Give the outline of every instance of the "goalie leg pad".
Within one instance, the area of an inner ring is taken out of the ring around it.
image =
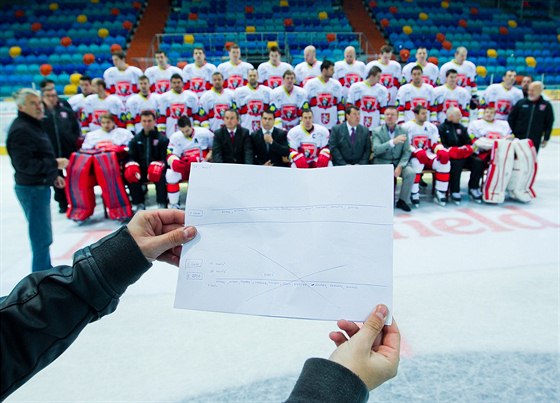
[[[84,221],[93,214],[95,206],[95,200],[94,187],[97,183],[93,172],[93,163],[94,159],[92,154],[88,153],[74,152],[71,156],[68,164],[65,191],[69,206],[66,214],[68,218],[77,221]]]
[[[116,220],[124,220],[132,217],[131,205],[125,189],[120,171],[120,167],[116,153],[112,152],[103,152],[94,156],[94,169],[96,178],[102,189],[102,195],[109,218]]]
[[[535,147],[529,138],[524,140],[518,140],[513,142],[513,146],[515,157],[511,177],[507,187],[510,195],[518,200],[522,202],[529,202],[537,196],[532,188],[537,172],[537,156]]]
[[[502,203],[505,199],[505,193],[506,187],[510,179],[514,161],[514,155],[512,142],[508,140],[494,140],[494,144],[490,158],[490,162],[487,174],[483,184],[483,200],[488,203]]]

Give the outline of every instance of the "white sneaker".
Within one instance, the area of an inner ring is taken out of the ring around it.
[[[436,190],[434,197],[434,202],[439,205],[443,207],[446,206],[447,200],[446,194],[444,192],[438,191]]]

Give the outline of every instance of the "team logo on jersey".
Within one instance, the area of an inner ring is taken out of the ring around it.
[[[317,95],[317,99],[318,107],[323,109],[327,109],[333,106],[334,102],[334,99],[333,94],[329,93],[320,93]]]
[[[282,77],[274,76],[268,78],[268,86],[272,89],[279,87],[282,83]]]
[[[393,87],[393,76],[390,74],[381,74],[380,77],[380,81],[379,79],[380,84],[381,84],[387,88]]]
[[[157,80],[156,83],[156,92],[160,94],[162,94],[166,92],[170,89],[170,81],[165,79],[163,80]]]
[[[204,79],[201,77],[193,77],[190,81],[190,89],[195,92],[202,92],[204,89]]]
[[[254,120],[251,122],[252,130],[252,131],[256,131],[260,129],[261,125],[261,122],[258,120]]]
[[[367,112],[374,112],[378,110],[378,101],[375,97],[371,96],[364,96],[362,99],[361,105],[362,107],[362,111]]]
[[[181,158],[183,159],[200,161],[202,158],[202,151],[200,148],[196,147],[184,151]]]
[[[247,104],[248,112],[249,115],[254,116],[259,116],[264,109],[264,105],[262,101],[260,100],[249,100]]]
[[[503,114],[507,114],[510,112],[511,108],[511,102],[508,100],[498,100],[496,105],[496,109],[499,113]]]
[[[116,94],[120,96],[128,96],[132,94],[132,85],[130,82],[126,81],[120,81],[118,82],[117,82],[115,87],[116,89]]]
[[[243,85],[243,77],[238,75],[233,75],[228,78],[228,88],[235,89]]]
[[[449,99],[445,100],[443,106],[443,110],[444,112],[448,110],[449,108],[454,107],[459,107],[458,103],[456,100],[452,100]]]
[[[108,113],[108,111],[106,110],[94,110],[93,115],[93,123],[99,126],[101,125],[100,122],[99,117],[103,114]]]
[[[345,85],[346,87],[350,87],[353,84],[360,81],[360,77],[358,74],[354,73],[347,73],[345,77]]]
[[[330,120],[330,114],[326,113],[322,113],[321,116],[321,123],[325,125],[329,124]]]
[[[169,116],[175,119],[179,119],[181,116],[186,115],[186,106],[183,102],[178,104],[171,104],[169,111],[170,112]]]
[[[282,105],[281,113],[282,119],[287,121],[291,121],[297,118],[297,107],[294,105],[284,105],[283,107]]]
[[[227,104],[216,104],[214,107],[214,117],[219,119],[223,119],[225,112],[231,107]]]
[[[426,108],[428,107],[428,103],[427,99],[423,98],[412,98],[411,103],[411,108],[413,109],[418,105],[420,105]]]
[[[412,142],[413,146],[414,146],[419,149],[423,149],[424,147],[428,145],[429,141],[427,136],[425,136],[419,135],[421,136],[417,136],[413,137]]]
[[[367,128],[371,127],[373,120],[371,116],[366,116],[365,118],[364,116],[363,122],[364,126],[369,127]]]
[[[501,139],[503,137],[501,133],[492,131],[489,131],[486,135],[487,138],[490,139],[494,140],[495,139]]]
[[[457,85],[463,87],[465,87],[467,84],[467,78],[465,74],[458,74],[457,77]]]
[[[424,83],[429,84],[431,84],[430,80],[428,76],[424,76],[423,74],[422,78]]]
[[[310,143],[301,143],[299,149],[300,153],[302,153],[306,159],[311,159],[316,157],[317,153],[317,148],[316,144]]]

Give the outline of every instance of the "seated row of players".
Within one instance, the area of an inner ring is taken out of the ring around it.
[[[433,169],[435,173],[435,202],[443,207],[446,203],[448,187],[451,176],[451,198],[457,205],[462,200],[459,189],[461,169],[470,167],[469,196],[478,203],[483,200],[480,183],[485,164],[493,151],[489,176],[505,159],[498,155],[497,140],[512,135],[507,122],[494,119],[495,108],[486,109],[483,120],[473,121],[467,131],[459,122],[462,116],[459,108],[451,107],[447,112],[447,120],[438,128],[428,121],[428,109],[418,104],[414,109],[414,119],[402,125],[397,124],[397,107],[387,107],[385,124],[374,129],[373,142],[369,132],[360,122],[359,107],[349,105],[345,112],[346,122],[334,127],[331,133],[325,126],[314,123],[312,110],[306,108],[302,113],[301,124],[292,128],[287,132],[274,127],[274,112],[267,110],[261,113],[261,127],[251,134],[239,124],[239,112],[233,108],[224,111],[224,125],[214,132],[202,127],[194,127],[187,116],[180,116],[177,123],[179,130],[168,138],[157,131],[154,111],[142,111],[141,119],[142,130],[135,136],[125,129],[114,127],[114,118],[109,114],[100,115],[102,128],[87,134],[82,148],[86,150],[94,148],[122,153],[127,145],[129,152],[125,157],[124,177],[129,186],[131,198],[136,210],[144,208],[144,194],[141,184],[150,181],[156,183],[157,202],[164,208],[168,200],[172,208],[179,208],[179,182],[188,180],[192,162],[203,162],[253,164],[301,168],[317,168],[340,165],[376,163],[392,163],[395,167],[395,177],[403,176],[403,184],[397,207],[410,212],[409,201],[416,207],[419,203],[419,182],[423,169]],[[507,181],[497,184],[489,178],[493,193],[483,198],[489,202],[503,201]],[[524,202],[534,198],[531,187],[534,174],[529,183],[518,184],[518,193],[513,195]],[[506,158],[511,172],[513,152]],[[497,196],[496,188],[502,189],[502,193]],[[534,152],[528,145],[524,151]],[[525,172],[531,168],[524,165]]]
[[[233,90],[225,87],[224,73],[214,71],[207,82],[196,84],[197,92],[183,88],[192,86],[193,81],[185,83],[183,76],[177,72],[173,73],[169,81],[170,89],[162,94],[152,92],[155,76],[150,79],[148,73],[151,68],[137,80],[138,94],[129,95],[123,105],[122,99],[109,93],[112,86],[102,79],[95,79],[92,86],[88,77],[81,78],[82,93],[71,98],[69,102],[79,115],[84,133],[99,128],[99,115],[108,111],[116,116],[116,124],[132,131],[140,131],[140,113],[144,110],[156,111],[159,130],[169,136],[177,130],[177,117],[187,115],[198,125],[214,130],[223,125],[223,112],[230,108],[237,108],[241,116],[241,125],[251,131],[258,130],[261,112],[269,107],[275,111],[276,126],[288,130],[298,124],[303,109],[310,107],[314,112],[315,122],[330,129],[344,120],[344,107],[350,103],[360,108],[361,123],[370,130],[382,123],[384,111],[394,97],[399,111],[399,124],[413,119],[413,108],[417,105],[422,105],[430,111],[430,122],[437,124],[443,123],[448,108],[452,106],[461,109],[463,125],[469,122],[471,93],[460,85],[461,80],[468,84],[456,69],[445,68],[445,84],[435,88],[426,82],[433,74],[429,64],[423,67],[418,63],[405,70],[412,81],[396,90],[396,85],[388,89],[388,80],[381,63],[373,62],[366,75],[354,73],[348,66],[356,67],[363,63],[355,60],[350,64],[346,60],[343,78],[344,86],[335,80],[337,65],[329,61],[321,62],[318,76],[307,75],[302,89],[296,85],[298,73],[286,69],[275,83],[280,85],[273,89],[261,84],[262,78],[257,69],[247,68],[247,82]],[[480,102],[482,108],[496,107],[498,119],[506,119],[512,107],[523,95],[521,91],[513,86],[516,75],[514,71],[507,71],[501,84],[490,85]],[[350,59],[355,58],[354,49],[346,49]],[[164,53],[158,53],[158,60],[166,60]],[[159,80],[156,88],[168,88]],[[271,75],[267,74],[264,82],[269,84]],[[93,87],[94,93],[84,97]],[[419,55],[425,55],[424,51],[420,48]],[[114,55],[114,60],[121,60],[119,56]],[[390,51],[381,54],[386,58]]]

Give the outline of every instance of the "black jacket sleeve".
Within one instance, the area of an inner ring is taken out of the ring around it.
[[[287,139],[287,133],[283,130],[278,130],[278,135],[276,139],[275,138],[271,145],[270,143],[270,150],[276,153],[281,156],[289,156],[290,152],[290,151]]]
[[[340,128],[340,124],[339,126],[333,126],[332,132],[329,138],[329,142],[328,146],[330,151],[332,161],[334,166],[343,166],[347,164],[343,157],[339,147],[340,140],[340,136],[339,132]]]
[[[369,159],[372,147],[372,140],[371,136],[368,131],[368,135],[366,136],[366,140],[362,156],[358,162],[358,164],[362,165],[366,165],[369,163]]]
[[[360,378],[348,369],[339,364],[329,360],[318,358],[312,358],[307,360],[292,392],[286,402],[299,402],[336,403],[343,402],[348,403],[357,402],[367,402],[369,394],[366,386]]]
[[[546,102],[545,117],[543,125],[544,133],[544,141],[549,141],[553,127],[554,119],[554,115],[552,106],[550,102]]]
[[[32,273],[23,279],[12,291],[9,295],[0,301],[0,338],[1,366],[0,401],[4,399],[33,376],[52,362],[69,347],[87,324],[113,312],[116,308],[120,297],[129,285],[137,281],[151,265],[145,258],[125,226],[97,242],[75,253],[73,266],[59,266],[50,270]],[[122,256],[127,256],[126,260],[114,260],[116,252]]]
[[[254,157],[252,141],[249,131],[247,129],[243,129],[243,141],[244,159],[244,163],[252,165],[254,160]]]
[[[221,131],[218,130],[214,135],[212,149],[212,161],[215,163],[223,163],[222,144],[221,135]]]

